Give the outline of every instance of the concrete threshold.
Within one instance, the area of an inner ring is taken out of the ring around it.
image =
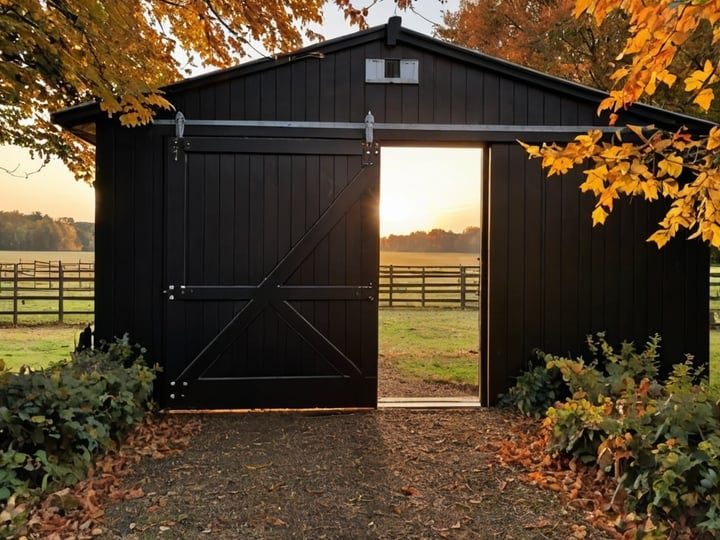
[[[377,405],[378,409],[402,408],[407,409],[457,409],[478,408],[482,407],[479,398],[475,396],[457,396],[455,397],[379,397]]]

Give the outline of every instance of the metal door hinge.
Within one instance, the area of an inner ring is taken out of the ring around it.
[[[168,296],[168,300],[173,300],[175,299],[174,295],[175,285],[173,284],[169,284],[171,285],[168,285],[167,289],[163,289],[163,294]]]

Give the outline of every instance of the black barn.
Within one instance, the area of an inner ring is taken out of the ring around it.
[[[568,140],[592,126],[607,125],[595,112],[604,94],[402,28],[398,17],[386,25],[314,45],[274,59],[265,59],[169,85],[166,95],[185,119],[176,122],[175,113],[163,112],[153,126],[129,129],[102,115],[95,103],[56,112],[54,121],[96,145],[96,335],[107,340],[128,331],[164,369],[158,386],[162,405],[173,408],[221,408],[375,406],[377,401],[378,145],[470,146],[484,148],[482,187],[482,281],[480,319],[480,398],[490,405],[524,367],[534,350],[582,353],[586,334],[605,329],[610,340],[630,339],[642,342],[655,331],[663,336],[663,366],[681,361],[687,351],[703,362],[708,356],[708,248],[700,243],[676,240],[660,251],[646,242],[664,209],[638,200],[621,203],[604,227],[591,227],[592,196],[579,193],[580,172],[547,181],[537,160],[530,161],[516,139],[532,142]],[[700,121],[648,107],[635,106],[622,122],[675,128],[684,123],[702,129]],[[364,124],[369,110],[374,117],[374,127]]]

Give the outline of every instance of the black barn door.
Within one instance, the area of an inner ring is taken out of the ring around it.
[[[361,141],[304,139],[260,139],[193,137],[170,143],[167,188],[165,379],[162,398],[167,408],[375,407],[377,399],[377,280],[379,251],[378,208],[379,166],[365,160]]]

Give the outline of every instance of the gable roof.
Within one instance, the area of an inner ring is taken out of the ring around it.
[[[391,17],[389,23],[304,47],[286,54],[254,60],[232,67],[188,78],[163,87],[163,91],[168,95],[198,88],[209,86],[251,74],[273,69],[291,62],[308,57],[318,57],[383,39],[390,46],[399,42],[441,56],[471,65],[479,69],[543,88],[562,96],[599,104],[607,96],[606,92],[484,54],[478,51],[447,42],[400,26],[400,17]],[[94,122],[103,115],[98,102],[94,101],[73,106],[51,114],[52,121],[87,141],[94,144]],[[636,102],[629,111],[651,124],[665,126],[687,126],[690,130],[707,131],[715,124],[695,117]]]

